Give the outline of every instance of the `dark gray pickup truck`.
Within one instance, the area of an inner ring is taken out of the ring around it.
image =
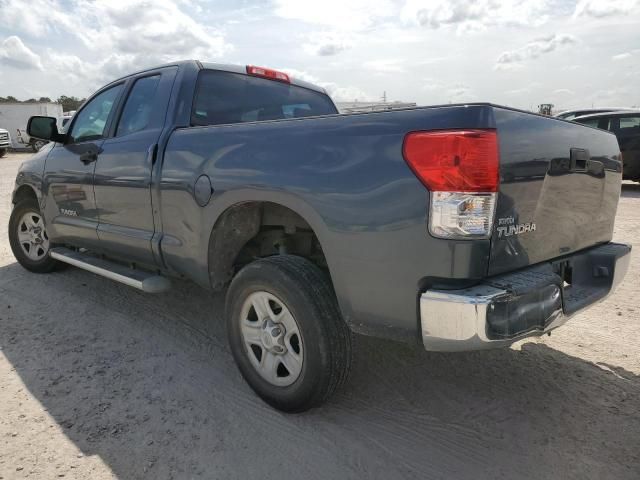
[[[52,118],[32,117],[28,135],[52,142],[22,165],[16,180],[8,235],[16,258],[28,271],[48,273],[67,263],[149,292],[160,292],[170,287],[170,278],[186,278],[214,291],[228,287],[225,312],[231,349],[245,380],[267,403],[286,411],[301,411],[323,403],[348,376],[354,332],[422,344],[427,350],[454,351],[509,345],[516,340],[549,332],[574,314],[608,295],[626,274],[631,247],[611,242],[621,183],[621,152],[613,134],[573,123],[488,104],[451,105],[341,116],[324,90],[274,70],[188,61],[147,70],[110,83],[85,102],[63,135]]]

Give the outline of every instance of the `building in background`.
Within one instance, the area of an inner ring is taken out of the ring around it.
[[[355,101],[353,102],[336,102],[336,106],[340,113],[359,113],[391,110],[405,108],[416,107],[417,103],[394,101],[396,102],[388,102],[384,101],[376,102],[363,102]]]

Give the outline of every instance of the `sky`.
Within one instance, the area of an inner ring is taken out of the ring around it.
[[[388,100],[415,102],[421,105],[485,101],[533,110],[541,103],[553,103],[559,109],[599,106],[640,106],[640,0],[238,0],[234,1],[212,0],[0,0],[0,96],[12,95],[20,99],[66,95],[84,97],[113,79],[144,68],[180,59],[197,59],[211,62],[260,65],[287,71],[290,75],[324,86],[336,101],[377,101],[385,91]]]

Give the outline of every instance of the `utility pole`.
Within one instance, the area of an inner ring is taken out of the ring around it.
[[[382,100],[385,104],[387,102],[387,98],[386,91],[383,91]]]

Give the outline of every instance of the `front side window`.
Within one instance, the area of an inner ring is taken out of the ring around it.
[[[106,133],[107,121],[115,103],[122,89],[123,84],[119,84],[102,92],[95,97],[77,114],[70,133],[71,141],[74,142],[88,141],[103,138]]]
[[[149,126],[159,84],[160,80],[160,75],[155,75],[138,79],[135,83],[126,101],[117,129],[116,136],[121,136],[144,130]]]
[[[296,85],[241,74],[211,70],[200,71],[196,94],[192,112],[192,125],[211,125],[273,120],[335,114],[337,110],[330,99],[326,94]]]

